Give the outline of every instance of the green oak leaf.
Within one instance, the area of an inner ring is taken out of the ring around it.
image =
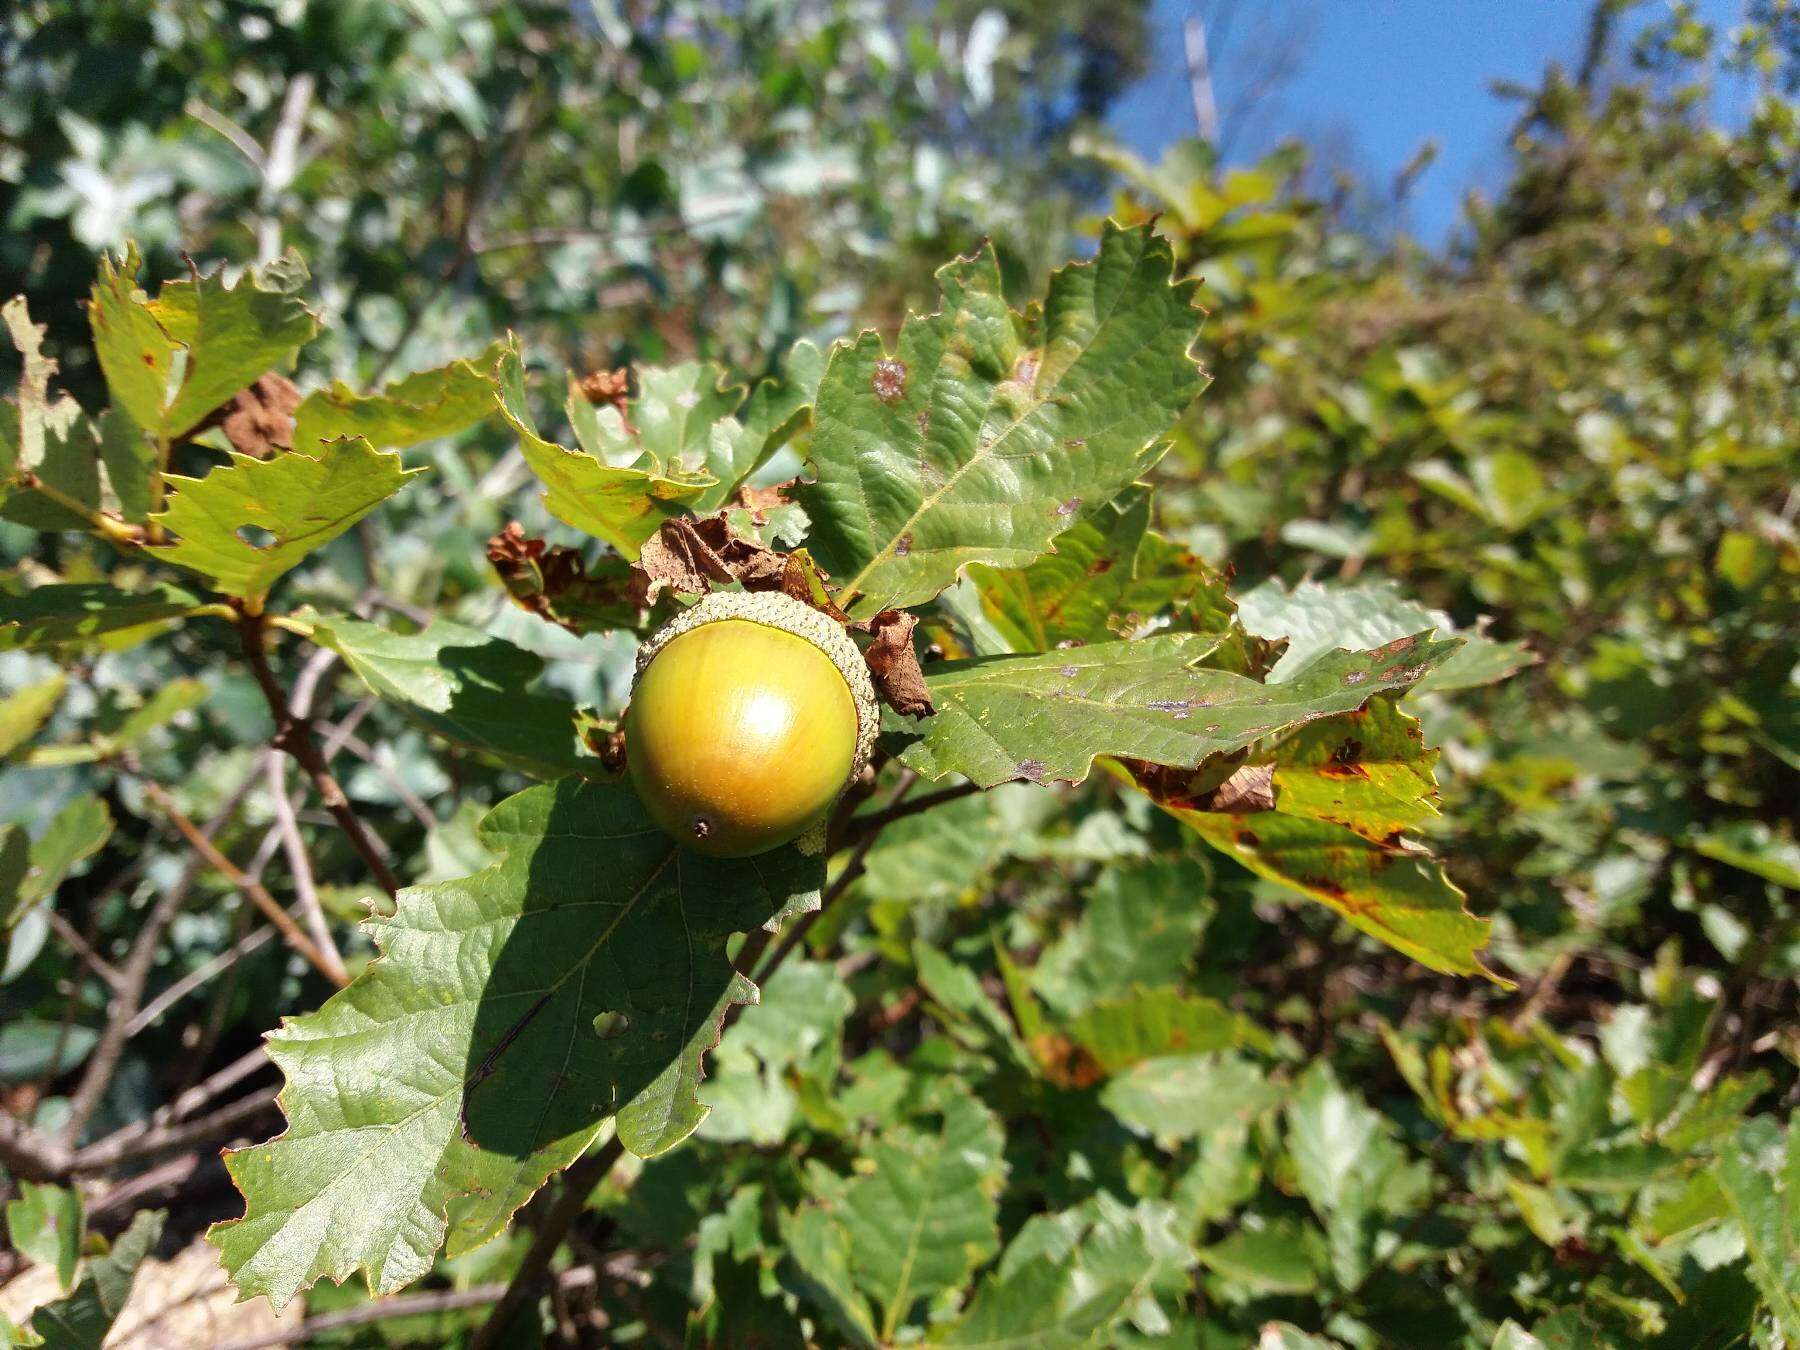
[[[481,841],[501,859],[475,875],[402,890],[392,916],[368,921],[381,957],[316,1013],[288,1021],[267,1039],[270,1054],[286,1076],[287,1131],[271,1142],[226,1154],[227,1167],[246,1200],[245,1217],[215,1226],[210,1235],[241,1295],[266,1294],[278,1308],[322,1275],[341,1282],[359,1268],[376,1294],[396,1289],[428,1272],[449,1228],[447,1210],[455,1196],[476,1196],[478,1214],[460,1213],[459,1250],[491,1237],[535,1189],[592,1144],[609,1116],[626,1147],[643,1157],[661,1153],[687,1137],[706,1115],[694,1093],[728,1007],[755,999],[756,990],[726,959],[727,938],[817,904],[823,861],[787,848],[746,860],[709,860],[682,851],[649,819],[629,789],[568,779],[522,791],[498,805],[481,824]]]
[[[267,371],[288,365],[296,351],[318,332],[318,322],[299,296],[310,277],[294,251],[259,269],[248,269],[235,284],[227,284],[222,270],[166,283],[152,301],[135,284],[142,259],[130,244],[119,263],[104,257],[88,311],[100,365],[114,398],[150,437],[163,443],[183,435]]]
[[[109,1251],[88,1261],[84,1274],[72,1293],[35,1311],[31,1319],[31,1330],[41,1337],[44,1350],[98,1350],[129,1299],[139,1265],[154,1251],[166,1219],[162,1211],[140,1211],[133,1217],[130,1227],[114,1241]]]
[[[862,618],[887,607],[914,605],[938,595],[971,562],[1016,569],[1031,564],[1082,512],[1116,496],[1161,456],[1162,438],[1206,382],[1190,352],[1202,318],[1192,305],[1196,281],[1172,284],[1169,246],[1147,226],[1126,229],[1107,223],[1096,258],[1055,273],[1038,324],[1031,329],[1005,305],[998,264],[991,248],[940,269],[941,311],[907,319],[892,353],[872,331],[833,350],[815,401],[809,458],[817,477],[798,494],[814,525],[808,546],[855,600],[850,612]]]
[[[100,798],[90,793],[75,797],[57,813],[38,837],[27,842],[20,827],[0,827],[5,846],[0,848],[0,929],[15,925],[34,904],[52,894],[75,866],[100,850],[112,834],[113,823],[109,809]]]
[[[59,673],[50,678],[24,687],[11,695],[0,699],[0,760],[32,739],[54,713],[67,686],[67,678]]]
[[[1107,1074],[1115,1074],[1145,1060],[1170,1055],[1200,1053],[1253,1043],[1268,1047],[1269,1037],[1241,1014],[1235,1013],[1215,999],[1187,994],[1171,988],[1140,989],[1093,1003],[1070,1024],[1068,1032],[1092,1054],[1095,1061]]]
[[[1258,637],[1289,640],[1287,650],[1267,675],[1271,683],[1291,679],[1326,651],[1350,643],[1371,646],[1389,643],[1434,626],[1441,633],[1463,638],[1463,648],[1418,683],[1421,691],[1444,691],[1497,683],[1537,660],[1521,643],[1502,643],[1486,637],[1478,630],[1461,635],[1446,617],[1400,595],[1397,583],[1381,582],[1346,587],[1303,581],[1290,591],[1273,578],[1238,598],[1238,617],[1247,631]]]
[[[1431,969],[1457,975],[1480,974],[1508,989],[1512,983],[1489,970],[1476,955],[1485,944],[1492,923],[1467,912],[1464,893],[1448,879],[1439,863],[1427,851],[1401,840],[1377,842],[1332,822],[1275,812],[1228,814],[1186,808],[1177,802],[1158,802],[1163,809],[1252,872],[1328,905],[1354,926]]]
[[[944,1092],[938,1129],[889,1128],[866,1150],[858,1174],[828,1206],[848,1239],[849,1267],[856,1284],[870,1295],[883,1312],[881,1341],[889,1343],[917,1301],[960,1286],[974,1269],[998,1249],[996,1221],[1004,1170],[1002,1129],[992,1113],[964,1089]]]
[[[499,362],[495,379],[495,394],[501,414],[519,438],[522,456],[545,487],[544,504],[553,516],[576,528],[607,542],[628,559],[635,559],[644,544],[668,518],[685,513],[716,481],[708,475],[685,475],[657,468],[616,465],[580,449],[570,449],[540,436],[526,402],[523,364],[516,345],[509,345]]]
[[[373,393],[359,394],[340,381],[307,395],[296,410],[292,445],[296,452],[318,456],[329,441],[358,435],[377,449],[396,450],[457,433],[494,415],[493,373],[507,345],[497,341],[479,356],[456,360],[442,367],[411,374]]]
[[[542,672],[544,663],[538,656],[478,630],[439,618],[417,633],[399,634],[372,623],[345,618],[328,618],[315,623],[314,640],[339,652],[370,690],[431,731],[459,745],[485,753],[534,776],[549,778],[571,773],[598,775],[602,770],[597,758],[581,753],[574,703],[528,689]]]
[[[1746,1123],[1721,1151],[1712,1172],[1745,1236],[1751,1275],[1767,1307],[1789,1341],[1800,1344],[1800,1114],[1791,1115],[1785,1134],[1772,1117],[1759,1117]]]
[[[85,1208],[79,1190],[22,1180],[17,1182],[18,1197],[5,1205],[5,1224],[13,1248],[33,1261],[55,1270],[60,1288],[66,1292],[74,1287],[85,1231]]]
[[[356,524],[423,469],[404,469],[398,455],[376,451],[361,439],[349,439],[326,445],[318,457],[289,452],[263,461],[233,451],[228,463],[197,479],[171,475],[168,483],[177,489],[166,510],[152,520],[177,537],[177,542],[148,549],[165,560],[204,575],[221,593],[258,601],[281,575]],[[268,543],[252,543],[243,536],[245,528],[261,531],[272,537]]]
[[[1302,1076],[1286,1108],[1289,1150],[1300,1191],[1325,1225],[1334,1271],[1343,1288],[1356,1289],[1370,1272],[1377,1223],[1385,1208],[1385,1197],[1407,1163],[1402,1149],[1386,1131],[1384,1117],[1339,1084],[1328,1062],[1319,1061]]]
[[[1228,1051],[1159,1057],[1142,1061],[1110,1081],[1102,1092],[1101,1103],[1122,1123],[1136,1132],[1165,1142],[1198,1138],[1233,1123],[1248,1122],[1281,1100],[1283,1088],[1269,1081],[1255,1064]]]
[[[1190,968],[1199,939],[1212,915],[1210,877],[1203,863],[1179,856],[1105,868],[1085,892],[1079,917],[1046,951],[1032,975],[1033,989],[1067,1017],[1077,1017],[1091,1006],[1121,990],[1177,985]],[[1145,942],[1146,933],[1156,934],[1156,941]]]
[[[1272,766],[1276,810],[1341,825],[1378,842],[1424,825],[1438,815],[1435,767],[1439,752],[1426,746],[1419,721],[1401,710],[1397,699],[1382,697],[1371,700],[1363,709],[1303,725],[1253,753],[1248,763]]]
[[[100,431],[68,394],[52,396],[50,384],[59,364],[41,352],[45,326],[31,323],[23,296],[0,305],[0,317],[21,357],[22,371],[16,399],[0,402],[0,518],[43,531],[84,530],[95,527],[92,517],[109,505],[101,468],[103,455]]]
[[[111,648],[126,647],[151,635],[198,608],[201,602],[190,594],[171,585],[157,584],[140,591],[129,591],[104,583],[49,584],[17,595],[0,591],[0,651],[16,649],[37,650],[95,643]]]
[[[1194,768],[1213,755],[1235,752],[1288,727],[1361,707],[1373,694],[1409,688],[1453,653],[1459,642],[1419,636],[1374,652],[1335,651],[1286,684],[1264,684],[1223,671],[1195,667],[1217,644],[1211,636],[1178,633],[1023,656],[999,656],[951,662],[932,668],[926,681],[939,712],[916,726],[898,752],[905,765],[932,779],[960,773],[985,787],[1012,780],[1080,782],[1100,755],[1126,757],[1162,765]]]

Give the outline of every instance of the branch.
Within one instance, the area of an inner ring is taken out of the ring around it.
[[[58,1181],[66,1176],[71,1158],[69,1148],[28,1123],[0,1110],[0,1165],[14,1177],[40,1181]]]
[[[71,1100],[70,1111],[60,1134],[65,1145],[72,1147],[101,1101],[129,1034],[129,1025],[138,1007],[164,933],[181,908],[199,872],[198,860],[192,860],[146,917],[121,970],[122,982],[108,1008],[108,1022],[88,1060]],[[236,813],[256,778],[253,770],[230,792],[202,830],[183,815],[178,822],[211,849],[211,836]],[[145,780],[145,789],[160,794],[161,789]]]
[[[297,1326],[261,1337],[224,1343],[219,1350],[268,1350],[272,1347],[306,1343],[331,1331],[386,1320],[462,1310],[497,1303],[511,1286],[499,1283],[489,1283],[462,1290],[432,1291],[379,1299],[360,1305],[307,1318]],[[554,1278],[558,1287],[586,1284],[593,1280],[593,1272],[585,1268],[563,1272]]]
[[[244,651],[276,725],[275,746],[292,756],[312,781],[321,801],[348,837],[377,883],[392,898],[401,886],[387,862],[384,849],[361,821],[337,782],[313,738],[311,717],[296,714],[271,669],[265,645],[268,624],[264,615],[244,613],[239,620]]]
[[[267,916],[291,947],[340,988],[349,982],[339,963],[335,968],[267,889],[236,866],[179,808],[160,785],[143,779],[143,791],[169,818],[200,857],[229,880]]]
[[[280,1089],[269,1087],[250,1094],[194,1121],[167,1125],[129,1139],[110,1137],[76,1152],[71,1164],[72,1171],[87,1173],[100,1172],[123,1163],[162,1153],[183,1151],[214,1138],[238,1123],[275,1105]]]
[[[287,791],[284,757],[272,750],[265,755],[265,766],[277,831],[286,857],[299,911],[305,920],[313,942],[329,968],[328,974],[341,986],[349,982],[341,955],[332,939],[318,895],[311,865]]]
[[[937,806],[984,791],[979,784],[967,782],[936,791],[912,800],[898,801],[882,810],[853,818],[847,837],[860,841],[876,834],[895,822],[929,810]]]

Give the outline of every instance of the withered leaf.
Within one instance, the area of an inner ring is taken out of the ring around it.
[[[931,716],[935,711],[913,644],[912,635],[918,621],[917,615],[889,608],[856,626],[870,633],[873,639],[864,652],[877,691],[881,698],[898,712],[911,717]]]
[[[220,427],[235,450],[258,459],[265,459],[292,448],[296,412],[302,397],[294,383],[279,373],[267,372],[203,419],[194,431]]]
[[[606,558],[591,570],[579,550],[527,536],[521,524],[514,522],[488,540],[487,555],[513,600],[525,609],[576,634],[612,628],[638,628],[643,612],[632,598],[630,571],[622,559]]]

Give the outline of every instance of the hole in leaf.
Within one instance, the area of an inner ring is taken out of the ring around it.
[[[278,542],[277,536],[268,530],[258,525],[247,523],[237,528],[235,534],[243,542],[253,548],[260,549],[267,549]]]

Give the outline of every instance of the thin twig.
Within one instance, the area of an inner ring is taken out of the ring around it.
[[[62,1143],[6,1111],[0,1110],[0,1165],[14,1177],[39,1181],[57,1181],[66,1176],[71,1156],[70,1150]]]
[[[310,1317],[295,1327],[261,1337],[224,1343],[218,1350],[268,1350],[272,1347],[305,1343],[330,1331],[386,1320],[462,1310],[495,1303],[505,1295],[510,1286],[495,1282],[461,1290],[431,1291],[385,1298],[349,1308]],[[591,1283],[592,1273],[585,1269],[561,1273],[554,1282],[560,1286]]]
[[[125,986],[125,978],[121,972],[104,959],[70,923],[54,908],[45,905],[45,913],[51,927],[71,948],[84,965],[116,993]]]
[[[318,895],[310,860],[287,791],[284,756],[272,750],[264,754],[265,768],[276,826],[286,858],[299,912],[333,979],[341,985],[349,982],[341,955],[332,939]]]
[[[335,984],[341,986],[349,982],[340,965],[335,969],[275,898],[258,882],[249,877],[218,849],[213,843],[180,809],[159,784],[146,780],[142,783],[144,792],[171,820],[196,852],[262,910],[292,948]]]
[[[852,818],[848,837],[859,840],[878,833],[895,822],[929,810],[937,806],[975,794],[984,790],[979,784],[967,782],[936,791],[917,798],[898,802],[881,810]]]
[[[189,1116],[247,1077],[271,1065],[264,1048],[259,1046],[211,1075],[202,1082],[180,1093],[176,1098],[148,1116],[132,1122],[81,1151],[81,1157],[100,1151],[118,1151],[151,1134]]]
[[[271,668],[264,644],[268,626],[263,615],[244,614],[239,621],[244,651],[276,724],[275,746],[292,756],[312,781],[319,798],[352,843],[376,881],[391,898],[401,887],[385,857],[386,849],[377,843],[350,803],[313,738],[310,718],[296,715]]]
[[[102,1140],[77,1152],[70,1169],[79,1173],[103,1172],[122,1163],[163,1153],[178,1152],[212,1140],[240,1122],[262,1112],[276,1103],[279,1090],[273,1086],[249,1094],[196,1120],[172,1124],[152,1130],[137,1138],[122,1140]]]
[[[71,1106],[61,1134],[64,1144],[73,1146],[98,1106],[114,1072],[128,1036],[127,1028],[139,1005],[163,935],[183,904],[199,873],[198,860],[190,859],[185,869],[147,915],[120,971],[124,978],[109,1007],[108,1022],[89,1057],[82,1076],[71,1098]],[[210,839],[236,812],[256,779],[253,770],[229,793],[202,830],[183,814],[175,823],[192,842],[196,838],[215,853]],[[145,791],[169,801],[160,788],[145,780]]]

